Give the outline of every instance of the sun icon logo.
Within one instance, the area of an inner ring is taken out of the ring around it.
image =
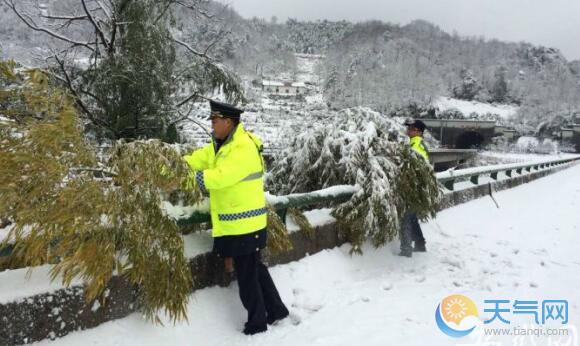
[[[446,334],[453,337],[462,337],[467,335],[473,331],[477,325],[479,315],[475,303],[468,297],[461,295],[452,295],[443,299],[436,309],[436,321],[439,328]]]
[[[446,305],[444,307],[442,312],[444,317],[446,321],[451,321],[459,325],[462,319],[465,317],[468,310],[467,307],[467,303],[460,297],[455,297],[452,299],[447,301]]]

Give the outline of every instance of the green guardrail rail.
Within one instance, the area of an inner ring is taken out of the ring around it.
[[[520,174],[524,171],[529,172],[563,165],[571,163],[580,159],[580,155],[567,158],[541,161],[523,164],[511,164],[477,167],[453,171],[448,171],[437,173],[436,177],[441,186],[450,191],[454,191],[454,185],[457,181],[468,180],[477,185],[479,181],[480,177],[488,175],[494,180],[498,180],[498,174],[504,171],[508,179],[512,177],[514,171]],[[357,190],[357,187],[348,185],[341,185],[306,193],[292,194],[284,196],[267,195],[268,202],[284,220],[288,208],[301,208],[324,204],[338,204],[349,200]],[[177,224],[182,227],[197,223],[205,223],[210,221],[209,209],[205,209],[201,208],[193,209],[188,215],[184,215],[176,218]],[[0,249],[0,258],[11,255],[12,247],[10,245]]]

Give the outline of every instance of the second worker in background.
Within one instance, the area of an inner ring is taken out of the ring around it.
[[[404,216],[401,225],[400,233],[401,249],[400,256],[411,257],[413,252],[426,252],[426,243],[416,213],[409,211]],[[407,136],[409,137],[411,147],[415,152],[423,157],[427,162],[429,159],[428,151],[423,142],[423,134],[427,126],[420,120],[408,120],[404,123],[407,128]],[[412,242],[414,242],[414,246],[412,246]]]

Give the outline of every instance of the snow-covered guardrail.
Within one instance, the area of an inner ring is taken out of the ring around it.
[[[328,203],[341,203],[346,201],[351,198],[354,193],[358,190],[358,187],[347,185],[339,185],[307,193],[299,193],[282,196],[278,196],[267,194],[267,198],[268,204],[276,210],[283,220],[285,220],[286,210],[290,208],[297,208],[306,207],[319,204]],[[205,203],[203,206],[197,207],[176,208],[168,207],[166,209],[171,216],[176,219],[178,224],[182,226],[188,225],[194,223],[210,222],[209,205]]]
[[[514,171],[521,175],[524,170],[527,172],[563,165],[580,159],[580,154],[566,158],[537,161],[527,163],[505,164],[479,167],[457,170],[452,170],[436,173],[436,177],[443,187],[453,192],[455,182],[469,179],[473,184],[478,185],[480,177],[489,175],[493,180],[498,180],[498,174],[502,172],[510,179]],[[307,193],[293,194],[282,196],[267,195],[268,202],[278,213],[282,218],[285,215],[288,208],[296,208],[307,207],[327,203],[341,203],[351,198],[353,194],[357,191],[358,187],[347,185],[340,185]],[[182,227],[183,226],[194,223],[210,222],[210,218],[208,206],[204,208],[195,208],[191,210],[181,209],[180,213],[172,215]]]
[[[512,176],[514,171],[521,175],[523,171],[530,172],[563,165],[580,160],[580,155],[565,158],[537,161],[526,163],[507,164],[487,166],[441,172],[436,174],[437,179],[446,190],[453,191],[455,182],[469,180],[477,186],[481,177],[489,176],[494,180],[498,180],[498,174],[503,172],[509,180]],[[267,199],[270,205],[276,210],[284,221],[287,208],[301,208],[324,204],[337,204],[347,201],[359,188],[355,186],[341,185],[306,193],[301,193],[279,196],[267,194]],[[177,221],[180,226],[185,226],[197,223],[210,222],[209,205],[206,201],[200,205],[195,206],[177,207],[169,204],[163,205],[166,212]],[[0,248],[0,259],[11,254],[12,246]]]
[[[469,179],[473,184],[478,185],[480,177],[489,175],[494,180],[498,180],[498,174],[503,172],[509,178],[511,178],[514,171],[520,174],[524,171],[531,172],[532,169],[537,170],[569,163],[580,159],[580,155],[561,159],[544,160],[527,163],[505,164],[470,168],[458,170],[452,170],[441,172],[436,174],[437,180],[448,190],[453,191],[455,182],[457,181]]]

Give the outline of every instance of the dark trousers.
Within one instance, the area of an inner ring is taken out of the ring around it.
[[[412,251],[412,241],[419,243],[425,243],[425,239],[422,232],[416,213],[409,212],[404,215],[401,225],[400,230],[401,251]]]
[[[266,326],[268,315],[271,319],[279,316],[286,315],[288,311],[281,299],[273,281],[266,266],[262,263],[259,250],[246,255],[238,256],[234,257],[234,266],[237,278],[239,289],[239,293],[243,306],[248,312],[248,320],[246,325],[250,327],[259,327]]]

